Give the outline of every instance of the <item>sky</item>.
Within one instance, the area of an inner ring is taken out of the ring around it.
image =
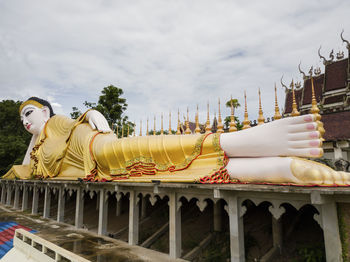
[[[200,123],[206,121],[206,105],[209,100],[211,119],[218,110],[217,102],[220,98],[223,104],[232,96],[244,104],[244,89],[247,93],[248,111],[250,120],[256,119],[258,112],[258,89],[261,88],[264,117],[273,117],[274,105],[274,84],[277,84],[279,103],[282,111],[284,103],[284,89],[279,82],[283,74],[285,83],[303,80],[297,68],[300,61],[302,70],[307,72],[311,66],[324,68],[316,50],[322,45],[321,54],[327,58],[333,48],[335,53],[342,50],[347,57],[347,50],[339,36],[344,28],[344,37],[350,41],[350,0],[325,1],[321,0],[248,1],[208,0],[180,0],[176,1],[154,0],[134,1],[102,0],[54,0],[50,1],[0,0],[0,99],[27,100],[31,95],[50,100],[56,113],[69,115],[74,105],[84,111],[83,101],[97,102],[103,88],[111,84],[123,89],[128,105],[126,115],[138,125],[140,119],[145,123],[147,118],[153,119],[156,114],[158,120],[162,112],[166,123],[171,110],[173,126],[176,130],[176,117],[178,108],[182,117],[189,107],[190,120],[194,120],[195,109],[198,103]],[[229,115],[230,110],[221,105],[222,116]],[[242,119],[244,107],[236,109],[236,115]]]

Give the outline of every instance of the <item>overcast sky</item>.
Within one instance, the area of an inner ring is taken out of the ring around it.
[[[52,102],[57,113],[69,115],[74,105],[85,111],[83,101],[97,102],[102,88],[111,84],[122,88],[128,104],[127,116],[138,124],[141,118],[145,122],[147,117],[153,119],[154,113],[159,117],[164,111],[166,122],[169,109],[173,112],[174,129],[177,108],[184,113],[188,106],[192,119],[197,103],[201,112],[200,121],[205,122],[206,103],[209,99],[212,115],[217,108],[217,100],[227,101],[231,94],[243,104],[243,91],[247,91],[249,115],[251,119],[257,118],[258,102],[258,88],[261,88],[264,116],[273,116],[274,82],[278,83],[279,103],[282,108],[284,100],[284,91],[278,82],[283,74],[286,84],[293,79],[302,80],[297,68],[300,61],[305,72],[312,66],[323,66],[317,54],[318,47],[322,44],[322,54],[327,57],[332,49],[336,52],[347,51],[339,36],[343,28],[345,38],[350,39],[350,0],[329,1],[303,0],[273,1],[193,1],[189,0],[177,1],[154,0],[136,1],[102,1],[76,0],[72,1],[0,0],[0,99],[24,100],[31,96],[39,96]],[[222,107],[223,115],[229,114],[229,110]],[[242,109],[238,109],[236,114],[242,118]]]

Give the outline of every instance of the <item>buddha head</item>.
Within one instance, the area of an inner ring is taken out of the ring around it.
[[[19,109],[21,120],[26,130],[30,133],[34,135],[39,135],[45,124],[54,114],[53,110],[49,102],[45,100],[35,97],[31,97],[26,101],[22,103]]]

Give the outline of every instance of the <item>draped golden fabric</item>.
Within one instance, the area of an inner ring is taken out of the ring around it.
[[[103,181],[107,180],[145,182],[156,180],[167,182],[198,182],[203,178],[211,183],[214,174],[221,181],[230,180],[224,169],[225,163],[225,156],[219,145],[219,135],[215,134],[204,135],[170,135],[135,137],[118,139],[114,134],[104,134],[93,131],[88,123],[83,123],[84,115],[76,121],[63,116],[56,115],[48,121],[43,131],[36,141],[36,145],[31,154],[30,168],[32,176],[37,177],[54,179],[73,180],[80,178],[91,181]]]

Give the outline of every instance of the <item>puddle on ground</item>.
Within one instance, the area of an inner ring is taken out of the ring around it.
[[[73,227],[64,224],[56,225],[54,221],[40,218],[39,216],[35,216],[25,213],[14,211],[8,211],[0,209],[0,221],[15,221],[24,226],[28,227],[37,231],[36,235],[37,235],[59,246],[83,257],[93,262],[120,262],[133,261],[137,262],[146,261],[139,258],[135,253],[136,251],[129,247],[126,243],[115,241],[109,241],[102,238],[93,236],[90,234],[83,232],[76,233]]]

